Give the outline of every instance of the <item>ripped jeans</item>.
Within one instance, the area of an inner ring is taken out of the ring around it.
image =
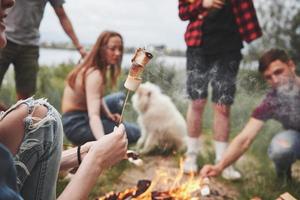
[[[291,167],[294,162],[298,159],[300,159],[300,132],[293,130],[285,130],[275,135],[272,140],[269,146],[268,153],[268,154],[270,158],[274,163],[277,175],[280,178],[284,178],[291,179]]]
[[[41,199],[44,200],[51,200],[56,199],[56,184],[59,168],[62,148],[63,130],[61,122],[60,115],[53,106],[52,106],[44,99],[34,100],[32,97],[18,102],[8,110],[0,114],[0,122],[10,112],[22,104],[26,104],[29,109],[28,115],[24,119],[24,137],[19,149],[14,158],[14,162],[17,170],[17,187],[22,197],[27,200]],[[35,105],[44,105],[48,110],[47,115],[43,118],[38,120],[34,119],[33,121],[32,113]]]

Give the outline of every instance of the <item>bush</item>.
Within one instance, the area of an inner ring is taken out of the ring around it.
[[[73,64],[62,64],[57,67],[52,67],[44,66],[40,68],[39,73],[37,85],[37,92],[35,96],[38,98],[40,97],[44,97],[48,98],[48,100],[56,109],[60,110],[61,106],[61,101],[64,88],[64,82],[67,75],[72,69],[73,68]]]
[[[256,70],[246,69],[241,69],[238,75],[238,81],[237,79],[238,85],[237,83],[238,89],[239,89],[248,94],[252,94],[253,92],[257,93],[261,93],[265,92],[268,87],[267,84],[260,73]]]

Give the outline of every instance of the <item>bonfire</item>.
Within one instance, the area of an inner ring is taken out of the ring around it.
[[[206,196],[210,194],[209,183],[209,179],[197,177],[192,174],[188,177],[184,175],[182,168],[182,164],[180,164],[180,169],[177,175],[172,174],[172,171],[162,170],[158,169],[155,176],[152,181],[148,180],[139,180],[136,187],[131,188],[127,189],[121,192],[111,192],[102,197],[98,198],[98,200],[200,200],[202,196]]]

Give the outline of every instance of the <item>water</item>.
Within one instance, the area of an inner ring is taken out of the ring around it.
[[[40,65],[55,66],[59,65],[61,63],[66,63],[70,62],[77,63],[80,58],[80,56],[78,52],[73,50],[53,49],[49,49],[41,48],[40,50],[40,54],[39,61]],[[163,62],[165,66],[174,66],[175,69],[184,69],[186,64],[186,58],[184,57],[163,56],[161,56],[157,57],[158,61]],[[124,54],[123,59],[122,65],[124,68],[128,68],[131,64],[131,60],[133,56],[133,54]]]

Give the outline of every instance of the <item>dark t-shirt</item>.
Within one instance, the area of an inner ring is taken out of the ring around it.
[[[205,19],[202,27],[203,35],[202,40],[203,38],[203,43],[201,47],[205,54],[214,54],[226,52],[231,51],[239,51],[243,46],[241,37],[239,33],[235,18],[232,10],[232,6],[230,1],[226,1],[225,5],[219,10],[212,10],[209,14]]]
[[[49,2],[53,8],[56,8],[62,6],[66,0],[16,0],[15,4],[10,10],[9,8],[8,14],[5,20],[6,27],[6,33],[8,40],[9,40],[20,45],[24,45],[39,46],[39,40],[40,36],[39,29],[41,21],[42,20],[46,5]]]
[[[275,90],[271,90],[266,96],[262,103],[252,112],[252,117],[260,120],[265,121],[269,119],[273,119],[278,121],[282,124],[285,129],[291,129],[295,130],[300,131],[300,89],[286,94],[282,94]]]

